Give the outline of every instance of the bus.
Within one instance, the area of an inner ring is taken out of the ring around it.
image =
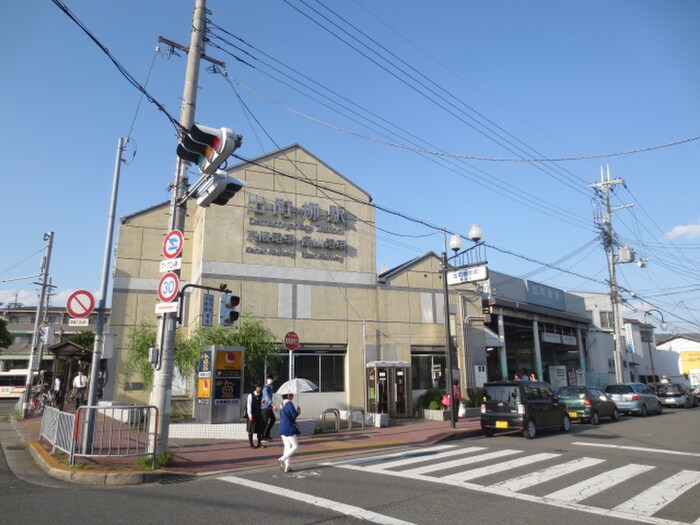
[[[12,369],[8,371],[0,371],[0,399],[17,399],[21,397],[25,390],[28,369]]]

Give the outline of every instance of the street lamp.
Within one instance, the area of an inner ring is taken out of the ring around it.
[[[648,324],[646,320],[647,316],[652,316],[653,313],[658,313],[661,319],[660,328],[665,331],[668,327],[668,325],[665,321],[662,312],[657,309],[651,309],[644,312],[645,324]],[[649,355],[652,373],[652,383],[656,384],[656,376],[655,372],[653,356],[651,346],[651,340],[647,341],[648,345]],[[652,329],[651,335],[653,339],[653,327]]]
[[[447,253],[447,245],[446,232],[444,229],[445,239],[445,248],[442,254],[442,261],[444,304],[445,326],[445,341],[446,363],[447,370],[446,377],[446,388],[450,396],[450,416],[451,428],[456,428],[456,417],[454,405],[452,351],[452,341],[450,325],[449,300],[448,277],[448,270],[449,262],[458,259],[463,263],[466,254],[468,263],[455,266],[455,270],[484,263],[482,262],[473,264],[468,254],[483,244],[481,240],[483,236],[483,232],[481,228],[477,223],[471,226],[467,238],[476,244],[461,252],[462,242],[459,235],[453,234],[450,239],[449,246],[454,253],[452,257],[448,258]]]

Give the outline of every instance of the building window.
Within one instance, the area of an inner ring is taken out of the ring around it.
[[[446,364],[445,354],[444,350],[436,351],[427,351],[423,350],[412,354],[411,358],[412,376],[412,384],[414,390],[424,390],[432,388],[445,388],[444,375]]]
[[[613,359],[609,359],[608,362],[608,367],[609,371],[613,371],[615,367]]]
[[[609,311],[599,311],[600,324],[601,328],[610,329],[614,329],[614,320],[613,313]]]
[[[315,383],[319,388],[318,392],[341,392],[345,390],[345,352],[337,351],[310,351],[298,350],[291,353],[294,361],[294,373],[295,377],[307,379]],[[280,362],[273,376],[276,380],[274,386],[278,386],[287,380],[289,373],[289,352],[280,353]]]

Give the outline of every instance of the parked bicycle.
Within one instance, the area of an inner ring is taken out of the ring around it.
[[[56,406],[56,401],[54,393],[49,389],[47,385],[37,385],[32,387],[30,391],[31,395],[29,402],[29,412],[33,415],[39,415],[43,414],[44,408],[46,405],[51,406]]]

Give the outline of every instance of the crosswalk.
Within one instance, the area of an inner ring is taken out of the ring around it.
[[[515,449],[495,449],[479,446],[459,447],[455,445],[441,445],[432,447],[372,457],[360,458],[325,464],[338,468],[455,486],[553,506],[573,509],[602,516],[628,519],[657,525],[700,524],[700,470],[683,469],[675,473],[643,462],[619,465],[621,460],[602,459],[588,456],[569,458],[560,452],[531,452]],[[684,516],[691,515],[690,521],[678,521],[663,516],[674,515],[667,510],[675,503],[694,506],[694,511],[679,513]]]

